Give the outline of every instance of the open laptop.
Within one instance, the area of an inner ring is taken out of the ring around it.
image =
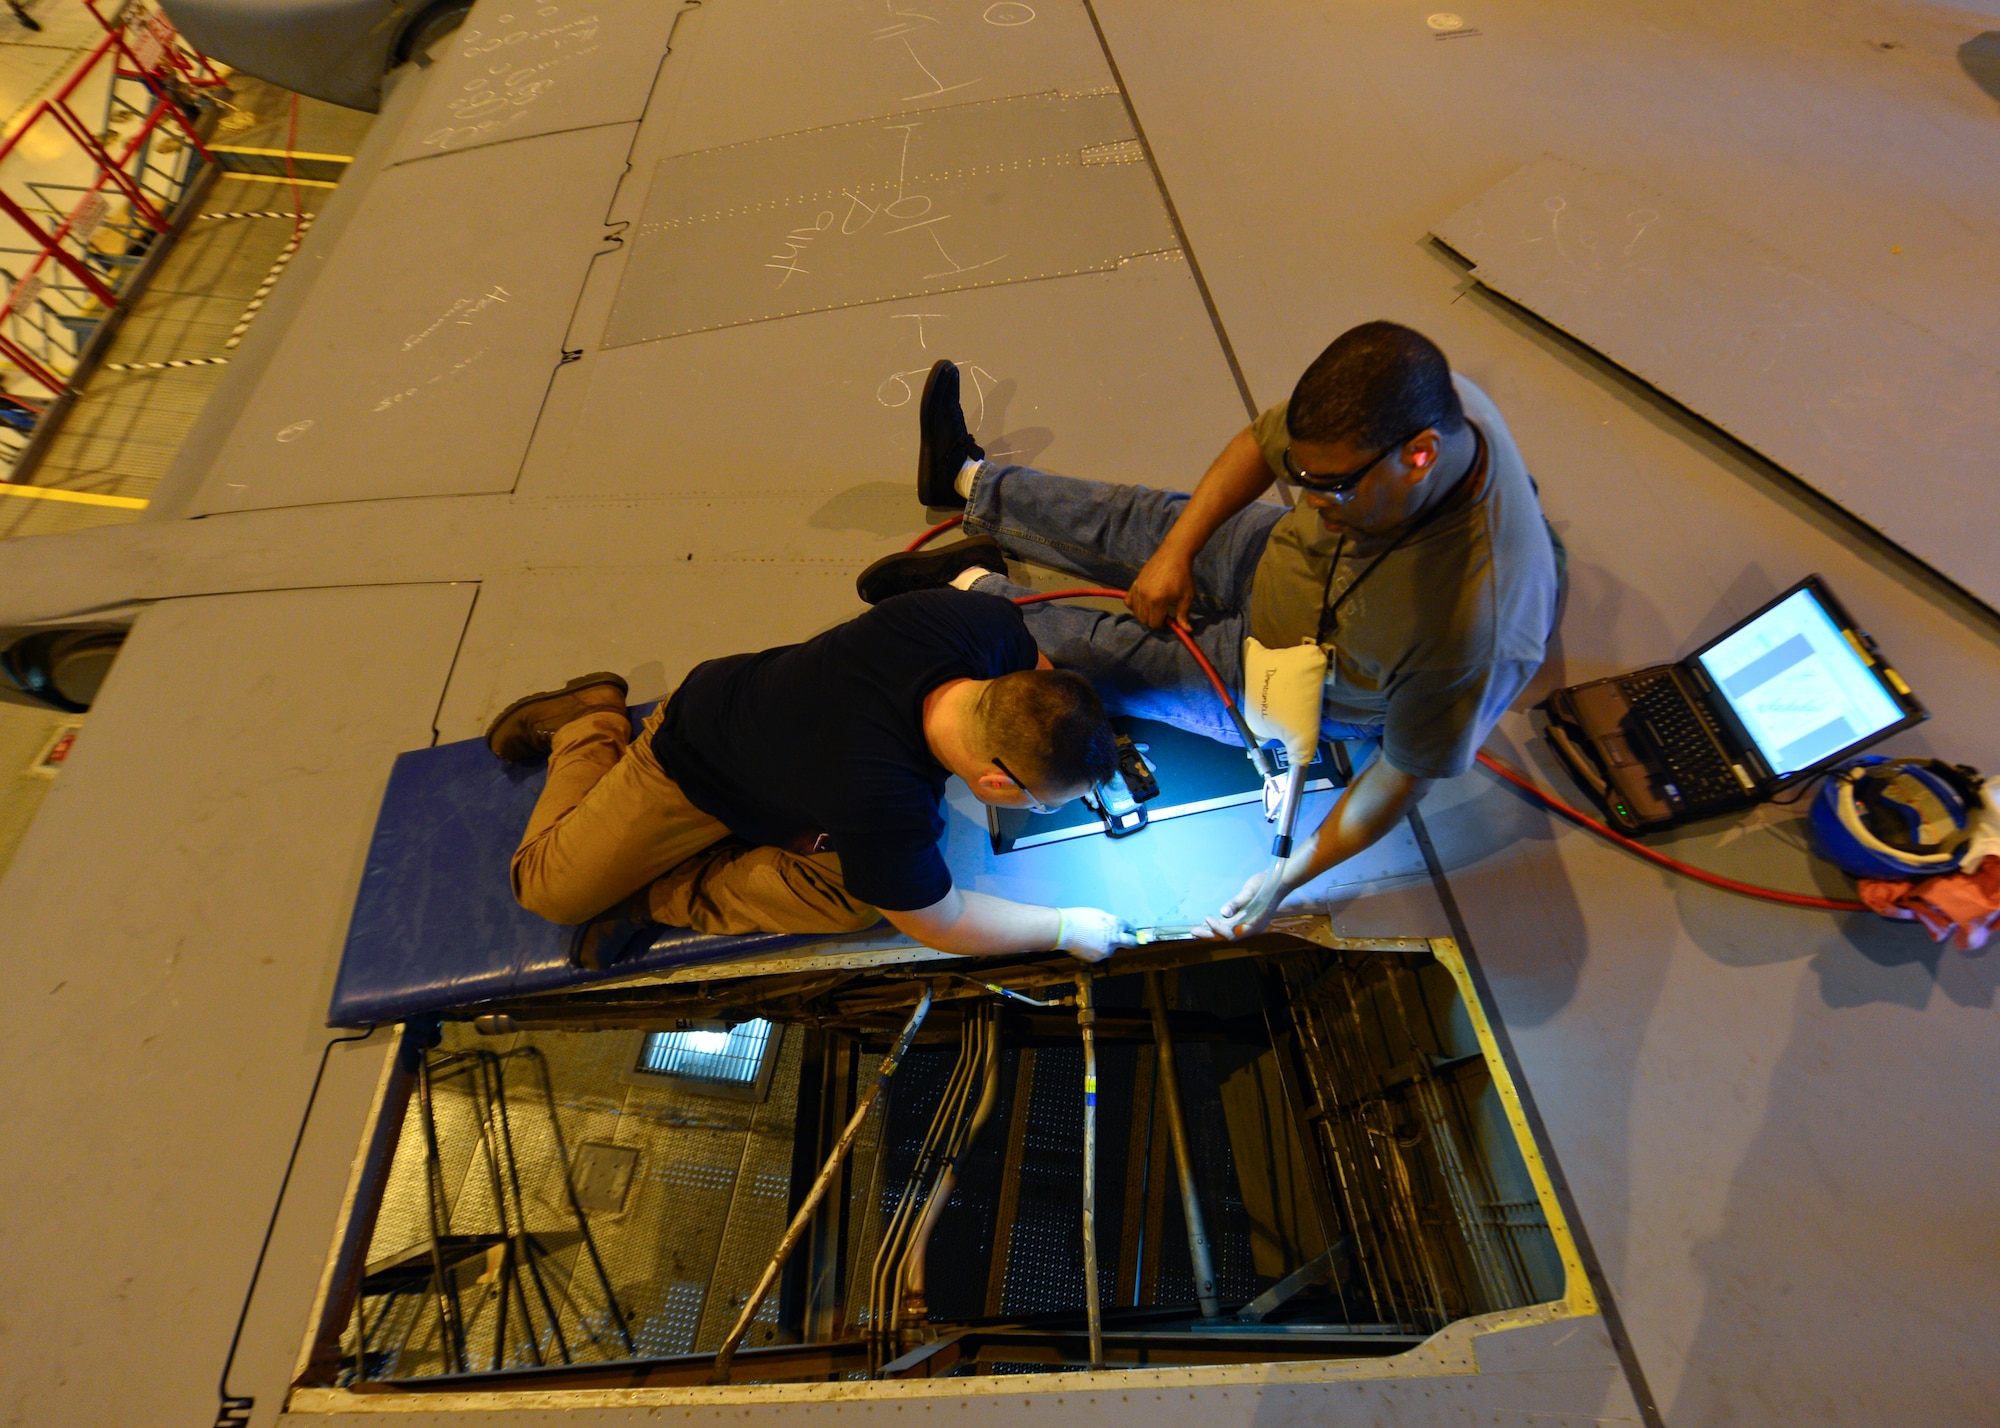
[[[1656,828],[1753,805],[1929,715],[1816,574],[1806,578],[1677,664],[1657,666],[1560,690],[1546,700],[1549,738],[1568,768],[1598,796],[1615,822],[1627,830]]]

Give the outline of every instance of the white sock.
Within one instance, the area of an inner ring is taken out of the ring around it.
[[[954,488],[957,494],[963,499],[970,500],[972,493],[972,488],[974,480],[981,464],[981,460],[977,458],[968,458],[963,464],[955,479]]]
[[[983,567],[974,566],[963,570],[950,581],[950,587],[963,591],[971,591],[978,582],[996,573]]]

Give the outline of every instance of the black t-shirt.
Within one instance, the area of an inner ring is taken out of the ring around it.
[[[660,763],[693,803],[751,843],[784,847],[816,831],[832,835],[847,888],[856,898],[888,910],[909,911],[933,905],[948,893],[953,883],[938,846],[944,827],[939,807],[948,773],[930,754],[921,723],[923,700],[938,685],[957,678],[987,679],[1036,667],[1038,652],[1017,607],[1004,598],[949,588],[903,594],[805,643],[713,660],[696,667],[672,698],[653,742]]]

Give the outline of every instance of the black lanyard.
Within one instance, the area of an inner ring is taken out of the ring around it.
[[[1329,568],[1322,599],[1323,610],[1319,625],[1319,642],[1324,644],[1337,629],[1337,616],[1342,605],[1362,584],[1403,542],[1443,514],[1454,492],[1449,494],[1432,509],[1403,529],[1387,547],[1365,566],[1358,577],[1335,598],[1331,588],[1344,554],[1347,537],[1343,534]],[[1486,454],[1484,438],[1477,425],[1468,421],[1474,433],[1476,442],[1474,461],[1463,479],[1469,479],[1481,470]]]

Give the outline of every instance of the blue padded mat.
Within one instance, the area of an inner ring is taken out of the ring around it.
[[[380,1024],[693,963],[803,945],[823,947],[854,939],[778,934],[711,936],[669,928],[647,950],[607,973],[590,973],[568,965],[570,931],[522,910],[512,896],[507,867],[545,779],[543,769],[504,765],[478,739],[402,754],[394,766],[371,845],[329,1014],[330,1025]],[[1043,905],[1094,905],[1112,910],[1137,926],[1192,923],[1214,910],[1268,860],[1271,833],[1257,804],[1235,805],[1163,821],[1118,842],[1098,835],[997,853],[989,836],[986,809],[955,779],[947,787],[943,849],[957,886]],[[1421,874],[1422,860],[1406,831],[1400,831],[1300,891],[1302,901],[1325,898],[1334,886]],[[1190,771],[1180,761],[1241,766],[1241,751],[1197,740],[1161,764],[1162,790],[1175,789]],[[1315,828],[1334,794],[1314,791],[1304,798],[1301,829]],[[635,722],[653,706],[631,710]]]
[[[785,934],[712,936],[668,928],[649,949],[609,972],[593,973],[570,966],[567,955],[571,932],[519,907],[510,888],[508,865],[544,783],[544,768],[503,764],[477,739],[402,754],[395,763],[374,832],[328,1016],[331,1026],[375,1024],[703,960],[826,940]],[[634,728],[652,705],[633,709]]]

